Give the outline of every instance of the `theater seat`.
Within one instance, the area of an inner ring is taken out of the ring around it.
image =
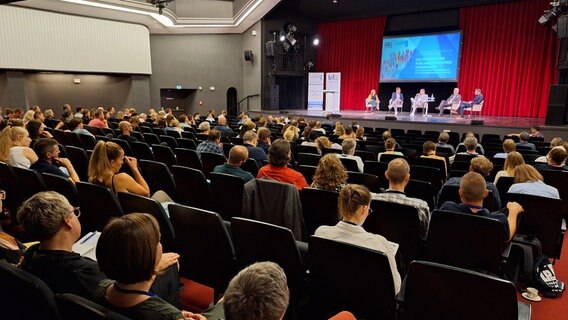
[[[64,294],[58,294],[56,297],[57,306],[60,311],[63,320],[73,320],[77,319],[86,320],[128,320],[130,319],[107,308],[82,297],[68,293]]]

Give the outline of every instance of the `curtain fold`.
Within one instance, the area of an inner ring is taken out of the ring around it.
[[[318,25],[318,32],[320,39],[320,44],[317,51],[317,57],[316,72],[341,72],[341,85],[340,110],[365,110],[364,101],[367,97],[371,89],[378,89],[379,73],[382,39],[386,22],[386,17],[375,17],[371,18],[326,23]]]
[[[550,26],[541,26],[537,21],[545,9],[549,8],[549,1],[539,0],[525,0],[493,5],[460,8],[460,27],[463,32],[463,42],[458,85],[464,99],[472,100],[474,88],[481,88],[485,99],[483,115],[534,117],[545,117],[549,88],[555,77],[556,37]]]

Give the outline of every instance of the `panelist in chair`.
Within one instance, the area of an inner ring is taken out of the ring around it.
[[[461,96],[459,93],[459,88],[454,88],[453,93],[447,98],[449,99],[443,100],[441,101],[439,107],[439,116],[442,116],[446,107],[450,107],[450,111],[451,113],[451,108],[453,104],[460,104],[461,102]]]
[[[410,116],[414,115],[417,108],[428,108],[428,97],[426,93],[424,88],[423,88],[415,95],[415,97],[410,99],[412,103]]]
[[[367,97],[366,102],[367,107],[371,106],[371,111],[375,111],[376,109],[378,112],[378,103],[380,102],[376,93],[376,90],[374,89],[373,88],[370,92],[369,96]]]
[[[400,87],[396,87],[395,92],[392,93],[391,98],[389,101],[389,106],[388,104],[389,112],[394,106],[394,110],[395,116],[397,113],[397,108],[402,108],[403,100],[404,102],[404,97],[402,93],[401,94],[401,89]]]
[[[474,104],[479,104],[483,102],[484,98],[481,92],[481,89],[477,88],[474,92],[474,96],[473,100],[469,101],[462,102],[458,108],[455,112],[452,113],[456,114],[459,113],[461,119],[462,118],[463,118],[465,112],[465,108],[470,109],[472,108]]]

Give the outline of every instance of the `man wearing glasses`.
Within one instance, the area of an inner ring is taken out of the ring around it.
[[[24,259],[20,267],[43,280],[51,289],[55,293],[72,293],[90,299],[99,282],[107,277],[100,270],[97,262],[72,251],[73,244],[81,237],[81,225],[79,219],[81,212],[78,207],[73,207],[64,196],[56,192],[39,192],[24,202],[18,211],[17,216],[18,220],[29,234],[41,243],[31,246],[25,253]],[[156,278],[151,290],[165,300],[175,305],[179,305],[179,280],[177,262],[179,255],[172,253],[164,254],[157,269],[159,273],[165,272]]]

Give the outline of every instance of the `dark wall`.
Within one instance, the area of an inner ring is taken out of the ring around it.
[[[459,29],[459,9],[450,9],[448,10],[432,11],[426,12],[398,15],[388,17],[385,29],[385,36],[402,34],[423,33],[451,30],[455,30]]]

